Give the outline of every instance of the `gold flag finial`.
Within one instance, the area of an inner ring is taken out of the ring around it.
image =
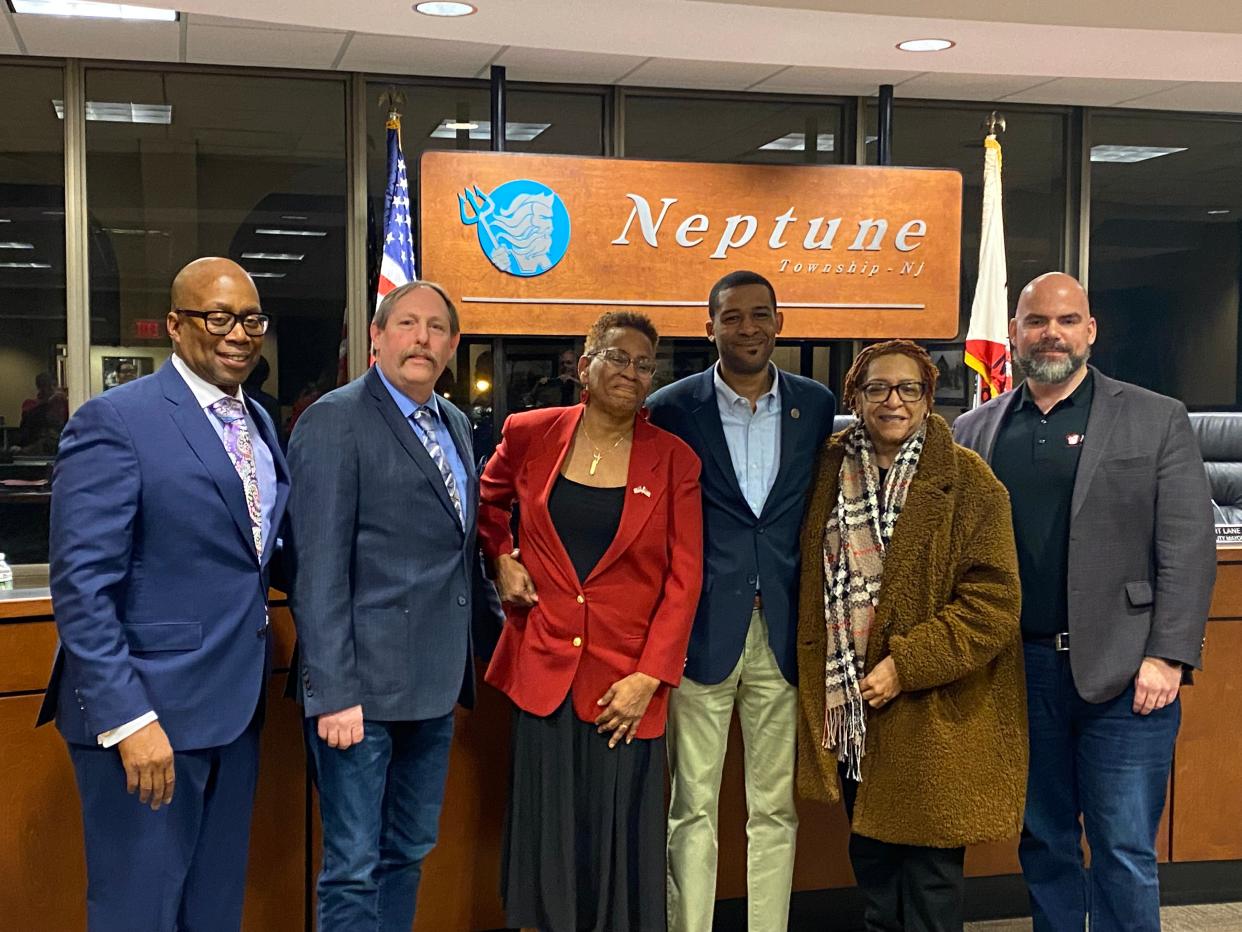
[[[391,84],[385,91],[380,94],[378,101],[379,106],[387,111],[386,129],[400,129],[400,108],[406,103],[406,94]]]
[[[992,110],[982,123],[982,128],[986,131],[986,135],[994,136],[1006,130],[1006,120],[998,111]]]

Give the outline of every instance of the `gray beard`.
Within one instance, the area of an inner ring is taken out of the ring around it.
[[[1083,355],[1069,355],[1059,360],[1042,360],[1035,356],[1015,356],[1014,361],[1028,380],[1043,384],[1061,384],[1073,376],[1086,362],[1090,355],[1089,346]]]

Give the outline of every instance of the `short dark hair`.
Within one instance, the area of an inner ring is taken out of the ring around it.
[[[393,309],[398,301],[407,294],[419,289],[428,289],[438,294],[445,304],[449,319],[451,335],[456,336],[460,331],[458,312],[454,303],[443,286],[431,281],[415,280],[397,287],[384,296],[376,309],[372,321],[381,331],[385,328]]]
[[[777,310],[777,302],[773,286],[767,279],[758,273],[747,270],[736,270],[724,276],[713,285],[709,295],[709,316],[714,320],[720,309],[720,300],[723,292],[733,288],[748,285],[761,285],[767,289],[771,298],[773,310]]]
[[[596,350],[603,341],[608,331],[617,328],[632,329],[644,334],[651,342],[654,350],[658,345],[659,337],[657,330],[648,316],[639,312],[631,311],[610,311],[603,314],[593,323],[586,335],[584,355],[588,355]]]
[[[926,349],[909,340],[896,339],[872,344],[863,348],[853,362],[844,379],[842,394],[845,406],[855,414],[861,413],[856,408],[857,396],[870,365],[874,360],[889,355],[903,355],[915,361],[920,370],[920,380],[924,383],[929,406],[934,405],[934,398],[939,376],[939,371]]]

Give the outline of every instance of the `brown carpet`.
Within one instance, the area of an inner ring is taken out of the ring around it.
[[[1162,922],[1163,932],[1242,932],[1242,902],[1193,906],[1167,907],[1162,910]],[[967,923],[966,932],[1030,932],[1032,925],[1029,919],[1017,919]]]

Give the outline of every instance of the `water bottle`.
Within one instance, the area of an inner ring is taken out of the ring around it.
[[[7,564],[4,553],[0,553],[0,591],[9,590],[13,590],[13,573],[11,567]]]

